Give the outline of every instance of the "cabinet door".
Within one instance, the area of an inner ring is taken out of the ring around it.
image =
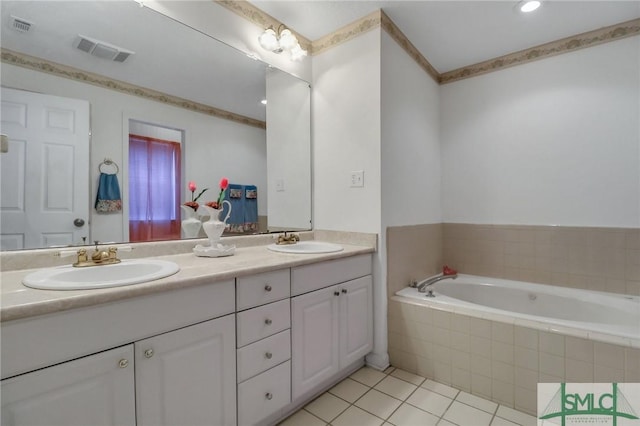
[[[133,353],[133,344],[39,370],[2,381],[1,389],[2,393],[2,425],[48,425],[76,425],[81,426],[92,425],[135,425],[135,403]]]
[[[292,399],[299,397],[339,371],[338,330],[338,323],[339,289],[334,286],[296,297],[291,299],[292,321]]]
[[[136,372],[137,426],[150,425],[154,426],[167,425],[235,425],[236,419],[235,315],[232,314],[221,318],[205,322],[140,341],[135,344]]]
[[[372,278],[370,275],[340,285],[340,356],[341,368],[346,366],[369,353],[373,346],[373,311]]]

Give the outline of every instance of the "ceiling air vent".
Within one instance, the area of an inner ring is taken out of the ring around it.
[[[25,33],[29,31],[33,25],[33,23],[22,18],[21,18],[11,15],[11,24],[13,29],[20,32],[25,32]]]
[[[97,57],[118,62],[123,62],[131,55],[135,53],[128,50],[114,45],[79,34],[74,45],[78,49]]]

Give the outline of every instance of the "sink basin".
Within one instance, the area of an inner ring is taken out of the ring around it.
[[[295,244],[285,245],[272,244],[266,247],[272,251],[286,253],[309,254],[328,253],[342,251],[343,247],[337,244],[318,241],[302,241]]]
[[[55,290],[74,290],[93,289],[124,286],[152,281],[177,273],[180,269],[176,263],[168,261],[149,259],[134,259],[132,260],[124,260],[120,263],[108,265],[76,268],[71,265],[44,269],[27,275],[22,281],[25,286],[38,289]]]

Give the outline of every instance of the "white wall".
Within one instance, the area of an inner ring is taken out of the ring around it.
[[[232,182],[254,183],[260,187],[266,187],[266,155],[265,130],[244,125],[175,107],[58,77],[2,63],[2,81],[5,86],[61,96],[88,100],[91,105],[91,119],[92,137],[90,159],[90,200],[94,200],[99,173],[98,166],[106,156],[120,165],[119,181],[125,204],[127,175],[123,143],[129,130],[124,127],[130,118],[145,122],[184,130],[186,156],[184,162],[186,166],[183,174],[186,180],[194,180],[200,188],[212,188],[202,197],[203,201],[216,199],[220,177],[225,176]],[[128,218],[124,219],[123,214],[98,214],[92,209],[91,224],[92,234],[89,240],[110,241],[124,241],[124,229],[128,227]],[[266,191],[258,191],[259,215],[266,215]],[[183,191],[185,201],[190,195],[185,184]]]
[[[640,37],[636,36],[441,86],[443,204],[444,222],[629,227],[640,227],[640,68]]]
[[[382,37],[381,85],[382,89],[381,102],[382,134],[381,150],[382,168],[382,227],[393,226],[438,223],[442,222],[441,195],[440,139],[439,130],[440,117],[439,106],[439,85],[384,31]]]
[[[314,227],[318,229],[378,233],[380,229],[380,208],[381,198],[380,171],[380,29],[376,29],[313,57],[312,115],[314,218]],[[364,170],[364,187],[350,188],[350,171]]]

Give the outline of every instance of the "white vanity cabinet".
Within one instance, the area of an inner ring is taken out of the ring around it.
[[[134,346],[130,344],[125,346],[78,359],[4,380],[1,385],[2,397],[1,424],[6,426],[17,425],[41,426],[132,425],[136,425],[136,412],[134,392]]]
[[[343,277],[361,277],[293,297],[291,301],[292,319],[292,396],[294,400],[317,387],[336,374],[370,352],[373,346],[373,299],[372,292],[371,259],[369,255],[315,265],[311,265],[292,271],[292,291],[306,291]]]
[[[228,280],[207,285],[166,292],[93,307],[3,323],[3,372],[7,378],[2,381],[2,425],[154,425],[236,425],[235,282]],[[39,355],[27,351],[39,347]]]
[[[286,269],[236,279],[236,302],[238,307],[237,320],[237,363],[238,425],[245,426],[257,424],[280,410],[291,402],[291,351],[290,328],[291,324],[290,311],[290,269]]]
[[[235,341],[234,336],[235,318],[233,314],[146,339],[135,343],[135,370],[137,421],[137,426],[184,425],[236,425]]]

